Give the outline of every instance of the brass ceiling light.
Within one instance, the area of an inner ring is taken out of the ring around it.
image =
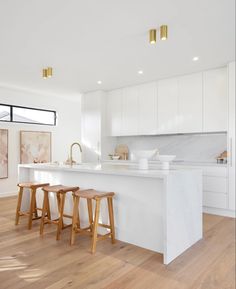
[[[47,78],[47,69],[43,69],[42,72],[42,76],[43,78]]]
[[[163,40],[167,40],[168,36],[168,26],[166,25],[162,25],[160,28],[160,39]]]
[[[52,77],[53,73],[53,68],[51,67],[46,67],[48,68],[43,68],[42,73],[43,78],[48,78]]]
[[[52,67],[48,67],[47,70],[47,77],[52,77],[53,71]]]
[[[156,42],[156,29],[152,29],[150,30],[149,31],[149,40],[150,44],[155,44]]]

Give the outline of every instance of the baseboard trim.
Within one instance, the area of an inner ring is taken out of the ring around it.
[[[3,192],[5,193],[0,193],[0,198],[9,197],[18,195],[17,194],[17,192]]]
[[[223,216],[227,217],[236,218],[236,211],[223,209],[213,208],[207,207],[203,207],[203,212],[205,213],[217,215]]]

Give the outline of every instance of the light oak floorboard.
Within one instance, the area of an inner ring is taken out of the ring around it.
[[[42,289],[63,289],[67,288],[76,289],[177,289],[235,289],[235,219],[204,214],[204,238],[167,266],[162,265],[162,255],[119,241],[112,245],[110,240],[98,241],[96,255],[90,253],[91,238],[87,236],[76,236],[74,247],[69,245],[70,235],[70,228],[63,231],[60,242],[55,240],[56,232],[56,225],[46,225],[43,239],[39,235],[39,228],[40,220],[33,222],[32,230],[27,230],[27,218],[21,218],[18,226],[14,225],[16,197],[0,198],[0,289],[29,289],[33,288]]]

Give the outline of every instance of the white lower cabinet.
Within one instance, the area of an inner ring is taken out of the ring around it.
[[[206,191],[204,191],[203,194],[203,205],[206,207],[216,208],[223,209],[227,209],[228,199],[226,194],[212,192]]]
[[[228,209],[228,190],[227,186],[228,182],[227,171],[227,167],[220,167],[214,166],[216,167],[201,167],[201,168],[203,172],[203,206],[207,207],[223,209]]]
[[[185,165],[187,166],[183,166],[184,168],[195,169],[200,169],[202,170],[203,178],[203,205],[206,209],[204,211],[208,212],[207,208],[214,209],[226,210],[230,210],[229,202],[228,189],[228,178],[227,167],[225,166],[220,167],[220,165],[218,166],[189,166]]]

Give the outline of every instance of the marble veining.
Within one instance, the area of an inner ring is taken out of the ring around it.
[[[189,134],[179,135],[157,136],[143,136],[121,137],[117,137],[117,144],[127,144],[129,148],[131,156],[133,151],[138,150],[150,150],[158,148],[161,154],[176,155],[176,160],[181,160],[189,162],[203,162],[216,163],[216,159],[218,155],[227,149],[227,133],[216,133],[214,134]]]

